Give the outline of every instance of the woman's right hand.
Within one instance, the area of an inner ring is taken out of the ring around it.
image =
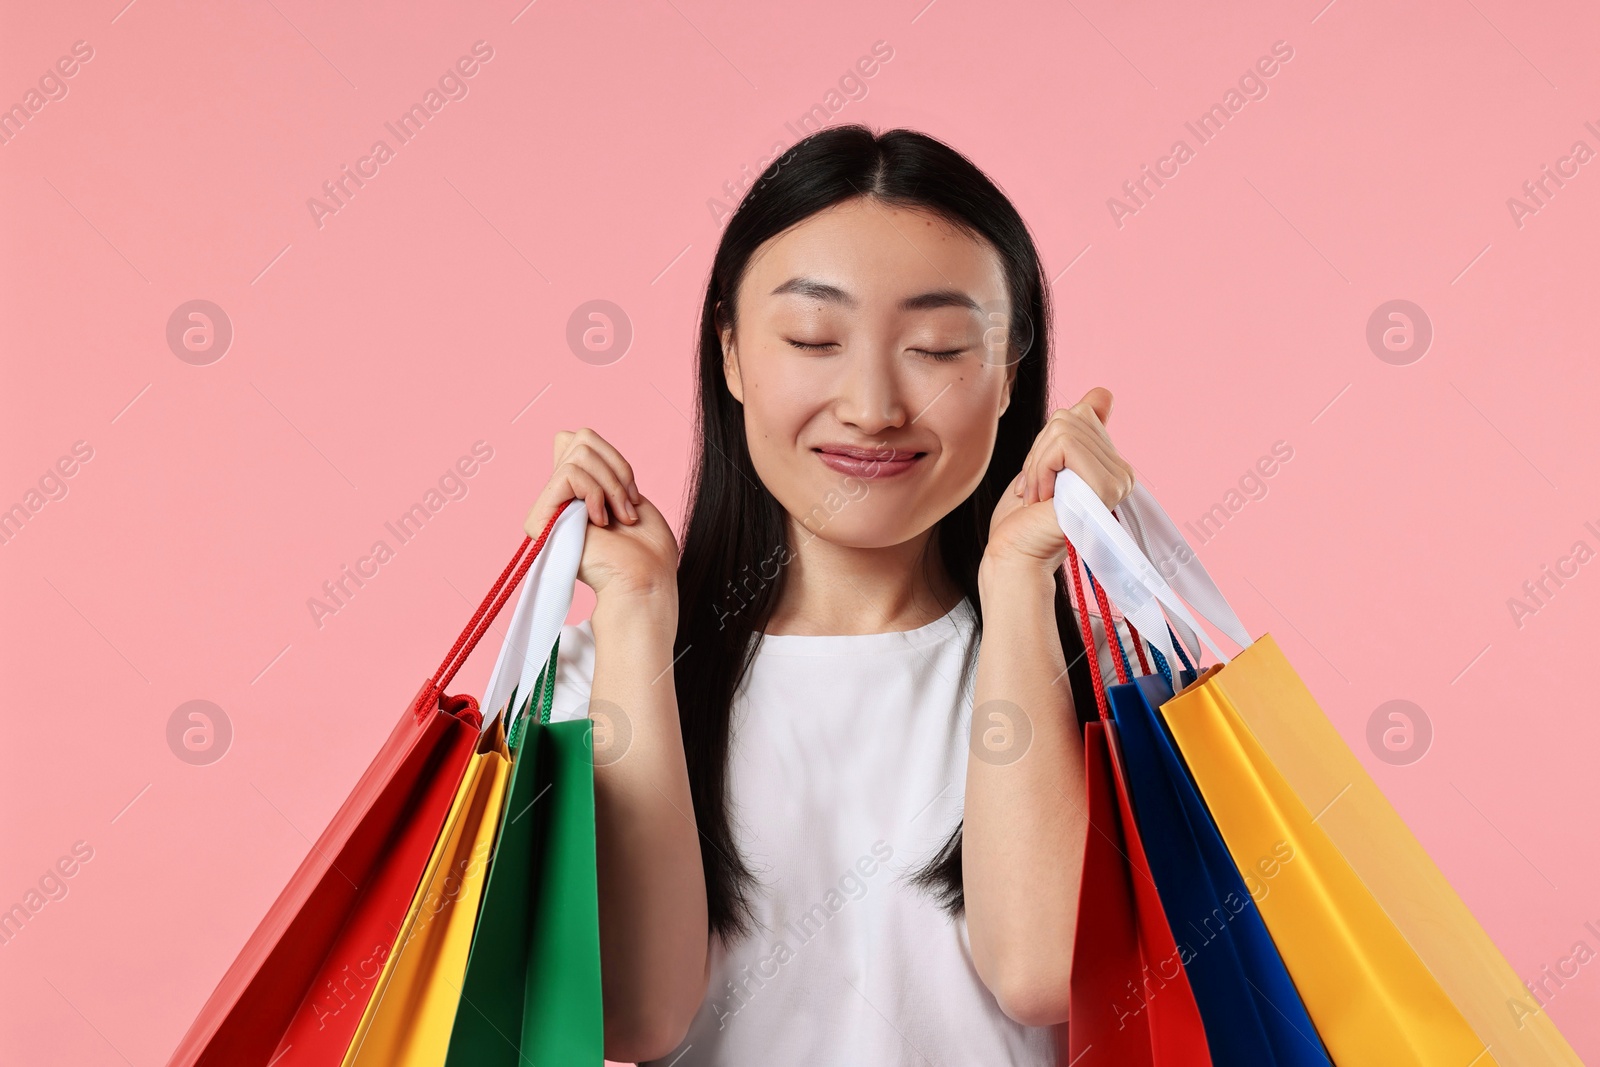
[[[592,529],[588,529],[577,577],[606,600],[676,595],[677,545],[673,533],[659,510],[639,493],[631,467],[616,448],[586,426],[576,431],[558,431],[555,436],[552,476],[528,514],[523,529],[537,539],[560,503],[578,497],[587,509]]]

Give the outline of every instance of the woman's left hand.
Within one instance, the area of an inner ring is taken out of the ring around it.
[[[1114,398],[1106,388],[1095,387],[1070,408],[1056,410],[1037,437],[1016,479],[1010,484],[994,510],[985,560],[1036,562],[1052,573],[1065,560],[1066,548],[1051,500],[1058,471],[1069,468],[1080,476],[1109,509],[1124,501],[1135,484],[1134,468],[1119,454],[1105,430]]]

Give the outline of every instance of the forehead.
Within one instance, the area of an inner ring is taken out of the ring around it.
[[[741,286],[741,303],[752,299],[808,305],[824,302],[846,311],[889,308],[910,311],[949,306],[994,309],[1007,301],[1001,257],[987,241],[958,228],[941,216],[921,208],[896,207],[858,197],[819,212],[765,242],[752,257]]]

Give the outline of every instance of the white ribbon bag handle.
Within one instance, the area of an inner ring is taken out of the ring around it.
[[[1053,504],[1060,527],[1107,594],[1108,598],[1175,667],[1181,661],[1174,655],[1163,607],[1197,656],[1196,635],[1221,663],[1228,659],[1190,613],[1185,600],[1242,649],[1252,643],[1247,631],[1172,521],[1143,487],[1138,485],[1119,509],[1141,541],[1120,524],[1099,498],[1076,473],[1065,468],[1057,474]],[[1148,558],[1152,547],[1164,564],[1160,568]],[[1162,570],[1172,570],[1170,585]]]
[[[1135,483],[1130,495],[1114,511],[1143,553],[1175,592],[1198,613],[1199,617],[1209,622],[1243,649],[1251,643],[1248,632],[1202,563],[1198,555],[1162,507],[1142,484]],[[1199,653],[1195,633],[1180,620],[1174,627],[1189,649]]]
[[[524,578],[505,641],[501,645],[481,706],[486,730],[509,703],[514,687],[519,700],[525,699],[546,664],[570,609],[588,524],[587,510],[579,500],[566,505]]]

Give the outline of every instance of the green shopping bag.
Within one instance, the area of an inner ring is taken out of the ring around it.
[[[473,938],[445,1067],[523,1067],[527,1065],[600,1065],[604,1062],[591,723],[588,719],[549,723],[559,639],[507,738],[513,759],[510,784]]]

